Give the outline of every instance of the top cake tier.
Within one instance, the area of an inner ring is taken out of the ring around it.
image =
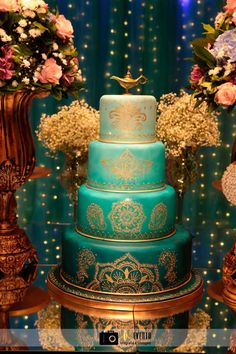
[[[155,129],[156,121],[156,106],[157,106],[155,97],[144,95],[103,95],[100,100],[100,141],[118,143],[148,143],[156,141]]]

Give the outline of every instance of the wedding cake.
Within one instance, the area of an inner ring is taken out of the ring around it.
[[[201,297],[202,285],[201,277],[191,268],[192,238],[188,231],[180,226],[175,226],[176,210],[176,197],[174,189],[165,183],[165,152],[164,145],[156,139],[155,129],[156,123],[156,101],[153,96],[143,95],[104,95],[100,101],[100,139],[91,143],[89,147],[88,172],[87,183],[79,188],[78,221],[76,228],[67,230],[62,240],[62,264],[51,271],[48,280],[51,290],[58,288],[63,292],[87,301],[107,301],[106,306],[110,303],[135,303],[162,302],[192,294],[193,299]]]

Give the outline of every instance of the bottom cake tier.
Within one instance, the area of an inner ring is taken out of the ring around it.
[[[191,236],[186,230],[181,227],[177,227],[176,233],[168,238],[154,241],[132,242],[126,242],[104,241],[99,239],[95,239],[80,235],[77,231],[71,229],[67,230],[63,238],[62,247],[62,267],[60,271],[61,278],[67,283],[80,289],[85,289],[90,292],[113,294],[140,294],[163,293],[171,289],[177,289],[190,281],[192,276],[191,269]]]

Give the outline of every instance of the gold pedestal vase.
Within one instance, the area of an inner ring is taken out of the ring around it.
[[[45,96],[45,93],[38,93],[26,91],[16,91],[16,92],[4,94],[0,96],[0,272],[9,275],[18,274],[22,269],[26,263],[37,263],[38,260],[36,251],[30,242],[24,230],[20,229],[17,223],[16,210],[17,206],[14,194],[18,188],[28,180],[34,170],[35,164],[35,152],[33,138],[29,121],[29,110],[33,97]]]

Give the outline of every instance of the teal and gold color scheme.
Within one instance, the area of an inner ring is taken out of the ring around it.
[[[106,308],[111,304],[112,310],[115,302],[129,307],[131,303],[139,304],[142,308],[142,303],[167,302],[166,306],[176,306],[176,299],[191,296],[191,305],[195,294],[198,300],[201,293],[202,281],[198,274],[191,269],[192,238],[188,231],[179,226],[175,227],[176,207],[176,196],[173,188],[165,184],[165,156],[164,145],[160,142],[155,141],[156,101],[153,96],[112,95],[102,97],[100,101],[101,123],[100,140],[91,143],[89,148],[88,181],[79,189],[78,221],[75,229],[69,229],[64,233],[62,248],[62,265],[52,271],[49,275],[49,283],[68,295],[99,302],[103,301]]]
[[[74,230],[67,230],[62,245],[63,259],[71,260],[64,263],[61,273],[64,279],[75,285],[100,292],[129,294],[150,293],[166,290],[177,287],[191,279],[191,237],[187,231],[180,227],[177,227],[177,232],[173,236],[159,241],[129,242],[114,242],[95,239],[83,236]]]
[[[165,187],[165,156],[164,147],[161,142],[142,144],[122,144],[106,143],[95,141],[90,144],[89,149],[88,178],[87,183],[89,187],[101,190],[120,191],[134,191],[132,190],[140,191],[162,189]]]
[[[81,233],[102,238],[125,240],[143,239],[144,240],[162,238],[174,232],[175,214],[175,192],[173,188],[169,186],[162,190],[149,191],[126,193],[125,191],[119,192],[109,192],[94,190],[84,185],[80,188],[79,195],[80,204],[78,208],[78,227]]]
[[[100,118],[101,122],[100,127],[100,140],[106,142],[119,143],[146,143],[155,142],[156,106],[156,99],[152,96],[135,96],[125,95],[121,96],[117,95],[104,95],[100,101]]]

